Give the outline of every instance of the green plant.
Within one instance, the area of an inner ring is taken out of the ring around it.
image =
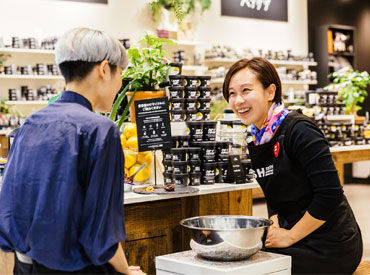
[[[200,4],[202,11],[208,10],[211,6],[211,0],[155,0],[150,3],[151,8],[153,17],[155,21],[158,21],[162,13],[161,8],[165,8],[174,14],[176,18],[181,23],[185,17],[185,16],[196,10],[195,9],[196,3]]]
[[[11,58],[11,55],[10,54],[6,54],[0,53],[0,67],[3,67],[4,65],[4,61],[5,63],[10,56]]]
[[[351,68],[345,67],[328,75],[328,78],[334,77],[333,83],[323,88],[326,90],[331,90],[338,91],[338,94],[340,102],[346,104],[346,111],[349,113],[354,111],[355,112],[362,108],[357,103],[362,103],[368,94],[366,90],[367,86],[370,85],[370,78],[368,72],[360,72]]]
[[[14,105],[7,103],[7,99],[3,98],[0,98],[0,114],[8,114],[20,117],[24,117],[25,116],[21,113],[13,109],[14,107]]]
[[[166,56],[169,55],[163,49],[163,44],[175,45],[174,41],[146,34],[143,40],[138,41],[146,47],[140,48],[133,46],[128,50],[129,67],[124,72],[122,78],[125,79],[130,79],[130,81],[119,95],[115,101],[109,116],[111,120],[115,120],[118,108],[125,97],[128,90],[133,90],[134,94],[138,91],[153,91],[157,90],[157,87],[162,86],[167,82],[170,65],[167,65],[167,60]],[[129,107],[135,95],[133,95],[124,110],[122,116],[119,121],[116,122],[119,129],[128,117],[128,113]]]

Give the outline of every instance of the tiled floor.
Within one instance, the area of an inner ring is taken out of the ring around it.
[[[370,261],[370,180],[368,184],[348,184],[344,185],[344,192],[352,208],[355,215],[357,221],[361,229],[363,240],[364,248],[363,259],[361,260],[366,260]],[[263,200],[253,204],[253,215],[261,217],[267,217],[267,212],[265,204]]]

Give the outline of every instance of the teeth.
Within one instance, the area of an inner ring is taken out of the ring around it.
[[[250,110],[250,108],[246,108],[242,109],[239,109],[238,112],[241,113],[242,113],[246,112]]]

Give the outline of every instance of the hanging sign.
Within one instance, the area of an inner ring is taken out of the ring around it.
[[[146,151],[167,149],[171,148],[171,128],[169,114],[169,103],[167,97],[158,98],[136,101],[135,102],[135,110],[137,127],[138,141],[139,152]]]
[[[221,15],[252,18],[281,21],[288,21],[288,13],[287,0],[221,0]]]

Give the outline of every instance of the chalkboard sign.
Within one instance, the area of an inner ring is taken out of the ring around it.
[[[171,148],[171,130],[169,114],[169,103],[167,97],[163,97],[159,98],[149,99],[145,100],[135,101],[135,111],[137,127],[139,152],[145,151],[169,149]]]
[[[231,16],[253,18],[270,20],[283,21],[288,21],[288,13],[287,0],[221,0],[221,15]]]

